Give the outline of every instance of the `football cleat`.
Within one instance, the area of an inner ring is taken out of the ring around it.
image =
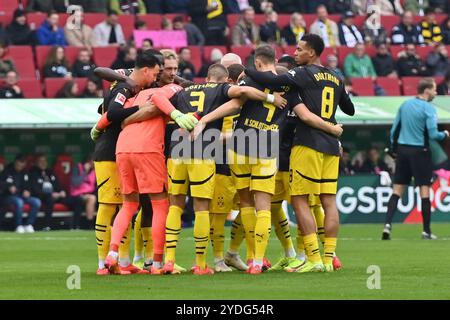
[[[118,275],[122,274],[122,273],[118,264],[118,259],[112,255],[110,254],[107,255],[105,262],[105,267],[109,270],[110,274],[114,274]],[[129,272],[127,271],[122,271],[125,272]]]
[[[328,264],[324,264],[323,267],[324,265],[324,270],[322,271],[327,272],[334,272],[334,268],[332,263]]]
[[[271,264],[269,260],[268,259],[264,257],[263,260],[262,270],[265,271],[271,268]]]
[[[208,267],[208,265],[205,266],[205,268],[201,268],[201,267],[197,265],[192,268],[193,274],[198,275],[213,275],[214,273],[214,271]]]
[[[241,259],[239,254],[231,254],[227,252],[224,258],[224,261],[227,266],[229,266],[233,267],[238,270],[242,271],[246,271],[248,268],[248,267]]]
[[[165,274],[164,268],[158,268],[153,265],[151,268],[150,274],[151,273],[153,275],[161,275]]]
[[[222,260],[215,262],[215,266],[214,268],[215,272],[232,272],[232,269],[226,265],[223,259]]]
[[[294,272],[299,273],[319,272],[323,272],[324,270],[324,266],[322,262],[316,263],[310,262],[312,261],[308,261],[305,263],[294,271]]]
[[[163,273],[166,274],[180,274],[181,272],[174,268],[174,261],[169,261],[164,265],[163,269]]]
[[[127,265],[129,266],[123,267],[119,265],[120,271],[123,271],[128,272],[132,274],[137,274],[141,272],[142,270],[134,265],[132,264]]]
[[[284,271],[290,272],[294,272],[300,267],[305,264],[306,260],[301,260],[297,258],[294,259],[296,260],[291,261],[284,269]]]
[[[133,260],[133,265],[134,265],[139,268],[142,269],[144,269],[145,262],[144,258],[141,258],[141,259],[134,261]]]
[[[437,240],[438,238],[437,236],[431,233],[428,233],[424,231],[423,233],[422,231],[422,239],[427,240]]]
[[[181,273],[187,272],[187,269],[178,265],[175,262],[173,268],[175,269],[173,270],[179,271],[177,272]]]
[[[254,265],[252,264],[248,270],[247,269],[246,273],[256,275],[256,274],[260,274],[264,271],[263,270],[259,265]]]
[[[109,275],[110,274],[108,269],[106,268],[100,268],[96,271],[96,275],[101,276]]]
[[[390,224],[385,224],[385,225],[382,235],[382,240],[391,240],[391,230],[392,228]]]
[[[270,268],[269,271],[280,271],[287,267],[292,263],[296,262],[298,260],[294,257],[283,257],[279,259],[277,263]]]
[[[336,271],[341,269],[342,268],[342,264],[339,258],[335,255],[333,258],[332,262],[334,270]]]

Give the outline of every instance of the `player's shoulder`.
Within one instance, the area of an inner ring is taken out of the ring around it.
[[[240,86],[246,86],[259,87],[258,83],[256,82],[251,78],[247,76],[243,78],[238,82],[239,87]]]

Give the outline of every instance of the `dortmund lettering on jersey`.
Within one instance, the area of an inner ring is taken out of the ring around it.
[[[334,72],[325,67],[316,65],[310,65],[303,67],[297,67],[289,71],[288,75],[292,85],[297,87],[301,99],[310,111],[323,119],[333,124],[336,124],[335,114],[338,106],[338,104],[345,113],[349,108],[353,109],[353,105],[348,95],[345,90],[343,82]],[[313,128],[298,120],[293,144],[306,146],[320,152],[333,155],[339,155],[338,139],[337,138],[318,129]]]
[[[288,102],[288,106],[283,109],[278,108],[273,104],[261,101],[247,100],[243,106],[235,126],[235,131],[233,134],[234,150],[238,153],[253,157],[272,158],[278,153],[278,149],[272,151],[273,143],[276,140],[279,145],[280,134],[286,122],[287,112],[301,101],[298,95],[288,86],[267,88],[257,83],[247,76],[239,84],[253,87],[266,93],[281,92],[285,92],[284,96]],[[248,142],[238,138],[243,132]],[[252,146],[255,142],[257,146]]]
[[[203,116],[213,111],[223,104],[230,100],[228,95],[228,91],[231,86],[226,83],[208,83],[204,84],[193,85],[186,88],[175,95],[171,100],[172,104],[180,111],[184,113],[192,113],[196,112]],[[220,119],[207,125],[203,133],[203,137],[208,136],[208,129],[216,129],[219,134],[222,128],[223,119]],[[179,138],[173,135],[171,136],[177,139],[171,139],[170,148],[170,153],[173,158],[174,156],[172,151],[181,141],[181,137]],[[208,140],[203,141],[201,151],[203,151],[206,147],[212,143],[217,143],[218,137],[211,137],[212,140],[206,141]],[[194,144],[192,144],[191,155],[192,157],[194,154]],[[175,130],[179,128],[177,125],[174,125]],[[184,152],[183,154],[179,154],[179,156],[185,157]],[[198,156],[195,152],[196,158]]]

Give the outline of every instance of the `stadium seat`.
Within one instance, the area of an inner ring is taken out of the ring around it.
[[[376,78],[376,83],[381,87],[382,87],[388,96],[400,96],[401,94],[399,80],[398,78],[380,77]]]
[[[331,20],[337,23],[339,23],[342,19],[342,15],[340,14],[330,14],[329,13],[328,18]]]
[[[422,77],[403,77],[402,80],[403,95],[408,96],[415,96],[417,93],[417,86]]]
[[[20,78],[21,79],[36,79],[36,68],[34,63],[33,54],[31,46],[10,46],[8,48],[7,57],[13,61]]]
[[[417,46],[416,48],[416,52],[421,58],[421,59],[425,61],[427,58],[428,54],[434,50],[434,47],[430,45],[426,46]]]
[[[18,8],[19,4],[19,1],[17,0],[9,0],[5,1],[5,0],[0,2],[0,12],[10,12],[10,13],[14,12],[14,10]]]
[[[201,77],[196,77],[192,80],[197,84],[200,84],[205,83],[205,78]]]
[[[42,91],[42,87],[40,82],[34,79],[19,79],[18,84],[22,91],[25,98],[43,98]]]
[[[71,191],[70,190],[70,186],[71,174],[73,166],[73,159],[71,155],[65,154],[61,154],[56,157],[56,158],[53,170],[63,190],[67,192]]]
[[[321,59],[320,59],[322,64],[326,65],[326,61],[328,56],[333,54],[334,55],[338,57],[338,52],[337,48],[324,48],[324,50],[321,55]]]
[[[240,14],[228,14],[227,17],[228,28],[233,29],[234,27],[238,22],[242,15]],[[257,25],[261,25],[265,23],[265,15],[263,14],[255,14],[255,22]]]
[[[92,28],[93,28],[98,24],[102,22],[106,19],[106,15],[102,13],[84,13],[84,23]]]
[[[12,22],[13,17],[13,13],[9,12],[1,12],[0,10],[0,24],[4,26],[4,27],[8,25]]]
[[[189,48],[191,51],[191,62],[193,63],[196,73],[197,71],[198,73],[202,66],[202,56],[201,47],[199,46],[189,46]]]
[[[27,14],[27,22],[29,25],[34,24],[36,29],[36,30],[40,27],[43,22],[47,17],[47,14],[40,12],[32,12]]]
[[[37,66],[38,70],[42,73],[43,71],[46,59],[52,47],[53,46],[37,46],[35,47],[36,53],[36,58]]]
[[[272,46],[275,50],[276,58],[278,59],[282,57],[284,53],[284,51],[282,47],[280,46]]]
[[[352,78],[352,83],[353,91],[354,91],[360,96],[374,96],[375,94],[374,89],[373,82],[371,78]]]
[[[390,36],[392,32],[392,28],[400,22],[400,16],[394,15],[385,15],[380,17],[381,21],[380,20],[381,25],[385,28],[388,35]]]
[[[437,24],[441,25],[445,20],[447,17],[447,15],[445,14],[437,14],[435,15]],[[416,15],[418,16],[414,16],[414,23],[418,24],[422,21],[424,20],[424,16],[420,16]]]
[[[118,49],[117,47],[94,47],[93,50],[93,59],[96,65],[99,66],[106,67],[110,67],[116,58],[117,57]]]
[[[46,78],[44,81],[46,97],[49,98],[55,98],[58,92],[62,89],[64,85],[68,80],[60,78]],[[73,80],[78,84],[80,93],[83,92],[86,86],[87,82],[87,78],[74,78]]]
[[[282,29],[288,25],[290,24],[290,20],[291,16],[290,14],[279,14],[278,19],[278,25],[280,29]]]
[[[399,45],[393,45],[390,47],[390,51],[392,56],[394,60],[397,60],[398,58],[398,54],[406,49],[404,48],[406,47]]]
[[[187,21],[187,15],[182,13],[167,13],[162,16],[168,19],[168,20],[173,21],[173,19],[177,16],[183,16],[185,21]]]
[[[60,203],[56,203],[53,208],[54,212],[61,212],[70,211],[70,209],[65,205]]]
[[[66,46],[68,47],[65,47],[65,56],[67,60],[71,66],[74,64],[77,59],[79,52],[81,49],[81,47],[70,46]]]
[[[292,45],[288,45],[283,48],[283,54],[290,55],[290,56],[294,56],[296,50],[296,46]]]
[[[143,21],[147,24],[147,29],[152,30],[159,30],[161,29],[162,19],[162,15],[158,14],[145,14],[143,15],[139,15],[138,14],[137,19]]]
[[[226,54],[228,51],[226,46],[204,46],[203,49],[203,53],[204,61],[211,62],[210,55],[211,57],[211,51],[215,48],[216,48],[220,49],[223,54]]]
[[[355,16],[353,20],[354,20],[354,24],[360,29],[362,29],[364,26],[364,24],[367,18],[365,15],[357,15],[359,16]]]
[[[135,17],[132,15],[120,15],[118,16],[119,20],[119,23],[122,27],[124,35],[126,40],[130,38],[132,35],[134,28]]]
[[[246,61],[247,57],[251,55],[253,50],[253,47],[246,46],[236,47],[232,46],[234,47],[231,47],[231,52],[236,54],[241,57],[242,61]]]

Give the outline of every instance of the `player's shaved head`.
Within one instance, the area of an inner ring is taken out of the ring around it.
[[[218,63],[212,65],[208,68],[207,81],[208,82],[226,82],[227,79],[229,75],[227,69],[222,65]]]
[[[232,53],[228,53],[224,55],[221,60],[220,63],[227,68],[231,65],[235,64],[239,64],[242,65],[242,59],[236,54]]]
[[[233,64],[227,67],[227,69],[229,74],[228,77],[231,81],[233,83],[237,83],[240,75],[241,75],[245,68],[242,64]]]
[[[259,60],[264,64],[275,64],[275,50],[269,45],[262,45],[255,49],[255,61]]]
[[[289,69],[283,66],[279,65],[277,65],[276,68],[276,73],[280,75],[283,74],[287,73],[289,70]]]

